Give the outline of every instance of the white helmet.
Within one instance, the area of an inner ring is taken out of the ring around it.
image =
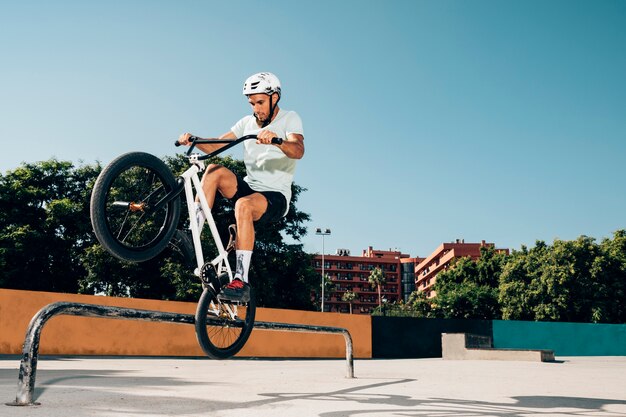
[[[277,93],[280,100],[281,92],[281,85],[279,79],[274,74],[267,72],[262,72],[250,76],[245,82],[243,88],[243,94],[247,96],[253,94],[263,94],[272,95],[273,93]]]

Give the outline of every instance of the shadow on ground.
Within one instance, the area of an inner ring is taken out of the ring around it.
[[[297,392],[275,392],[259,393],[260,399],[249,401],[239,401],[231,396],[224,395],[234,383],[224,382],[207,383],[203,381],[201,386],[207,386],[207,398],[202,399],[179,396],[147,395],[136,395],[123,389],[132,386],[153,387],[196,386],[200,383],[172,377],[155,377],[129,376],[127,371],[119,371],[81,370],[68,377],[66,371],[43,371],[38,377],[39,382],[34,396],[44,404],[40,407],[45,409],[47,400],[51,408],[56,408],[55,399],[46,397],[54,395],[63,398],[60,404],[66,408],[69,395],[73,397],[75,410],[84,410],[94,415],[114,413],[160,415],[182,415],[243,410],[258,410],[262,414],[272,410],[283,413],[319,401],[322,409],[334,409],[338,411],[318,413],[322,417],[384,415],[413,416],[436,415],[449,417],[462,416],[498,416],[525,417],[529,415],[540,415],[581,416],[585,415],[614,416],[626,414],[626,401],[607,399],[549,396],[522,396],[512,397],[510,402],[471,401],[452,398],[427,398],[376,392],[381,389],[387,392],[394,387],[412,383],[415,379],[382,380],[375,383],[368,383],[364,380],[346,380],[355,386],[326,392],[305,393]],[[5,382],[9,379],[8,370],[0,372],[0,378]],[[314,412],[315,407],[306,407],[307,412]],[[329,402],[336,402],[336,407],[329,406]],[[81,392],[89,392],[89,396],[82,396]]]

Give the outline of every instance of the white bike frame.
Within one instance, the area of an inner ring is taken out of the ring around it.
[[[194,272],[198,277],[205,262],[200,240],[201,228],[197,223],[196,219],[195,204],[195,197],[199,197],[200,205],[210,229],[213,239],[218,251],[218,255],[211,262],[218,276],[226,271],[231,282],[233,278],[233,273],[227,258],[228,254],[219,236],[216,224],[206,198],[202,189],[198,174],[204,171],[205,167],[204,161],[198,160],[198,154],[193,154],[189,156],[189,161],[191,165],[181,176],[184,180],[184,187],[190,222],[190,226],[197,264],[197,268]],[[203,287],[207,284],[203,282]],[[195,187],[196,193],[194,194],[194,189]],[[220,291],[217,287],[216,291]]]

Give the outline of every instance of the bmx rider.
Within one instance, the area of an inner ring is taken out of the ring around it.
[[[245,135],[257,135],[257,141],[244,141],[244,162],[246,169],[246,177],[240,178],[228,169],[220,165],[212,164],[208,166],[202,178],[202,189],[211,208],[213,205],[217,191],[234,204],[237,229],[236,244],[236,266],[233,280],[220,292],[220,298],[235,301],[248,301],[250,296],[250,287],[248,281],[248,273],[255,240],[255,224],[278,221],[288,213],[291,196],[291,189],[297,161],[304,156],[304,139],[301,119],[296,112],[283,110],[278,106],[281,96],[281,85],[279,80],[273,73],[261,72],[251,76],[244,82],[243,93],[247,98],[254,114],[242,118],[226,133],[219,139],[236,139]],[[196,146],[204,152],[209,153],[221,148],[224,144],[204,144]],[[196,200],[197,222],[202,226],[206,220]],[[185,133],[180,136],[178,141],[183,145],[189,145],[191,134]],[[283,142],[279,145],[271,143],[274,137],[282,138]]]

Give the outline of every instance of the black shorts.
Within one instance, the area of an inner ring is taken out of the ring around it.
[[[285,196],[281,192],[267,191],[256,191],[252,189],[246,181],[237,176],[237,190],[234,196],[230,200],[234,205],[238,199],[255,193],[260,193],[267,199],[268,206],[265,212],[256,223],[274,222],[280,220],[285,213],[287,205]]]

